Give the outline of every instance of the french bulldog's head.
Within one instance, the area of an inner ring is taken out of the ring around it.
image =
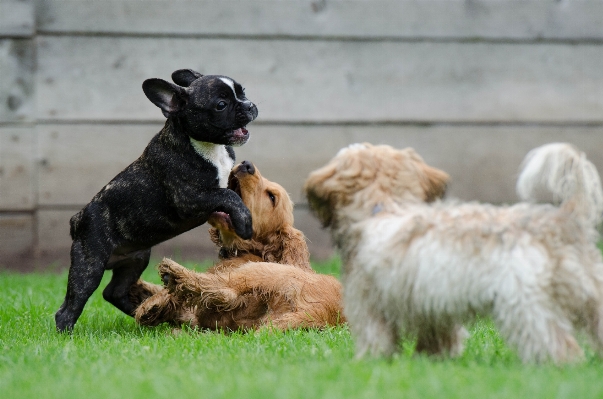
[[[204,75],[188,69],[174,71],[172,78],[175,84],[159,79],[148,79],[143,82],[143,90],[150,101],[160,108],[166,118],[177,118],[185,129],[187,134],[194,140],[219,144],[236,146],[245,144],[250,136],[245,126],[258,116],[257,106],[246,98],[243,87],[231,78],[219,75]]]

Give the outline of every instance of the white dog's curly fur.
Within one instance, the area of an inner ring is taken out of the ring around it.
[[[467,332],[462,325],[478,315],[491,316],[506,342],[516,349],[523,360],[540,362],[550,359],[557,363],[579,360],[584,354],[573,335],[575,328],[588,332],[599,353],[603,353],[603,266],[601,254],[596,245],[598,234],[595,228],[603,211],[603,195],[597,169],[577,150],[569,144],[553,144],[534,149],[526,158],[518,183],[518,192],[525,201],[547,191],[560,205],[523,203],[501,207],[485,204],[438,201],[445,191],[448,174],[426,164],[412,148],[398,150],[385,145],[356,144],[341,150],[327,165],[311,173],[306,182],[305,190],[312,208],[324,225],[331,228],[333,238],[341,253],[343,265],[344,311],[357,346],[357,355],[390,355],[397,351],[400,337],[417,336],[416,352],[437,355],[459,355]]]

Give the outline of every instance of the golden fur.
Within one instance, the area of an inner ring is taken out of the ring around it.
[[[290,264],[304,269],[311,270],[308,248],[303,233],[294,228],[293,203],[284,188],[278,184],[270,181],[262,176],[257,168],[251,166],[252,174],[242,165],[252,165],[247,163],[243,163],[234,167],[229,178],[229,188],[234,189],[241,197],[244,203],[249,209],[252,215],[253,237],[249,240],[244,240],[236,235],[228,219],[221,218],[217,215],[212,215],[208,222],[214,227],[210,229],[210,236],[213,242],[221,248],[221,262],[214,267],[225,268],[234,267],[250,261]]]
[[[507,343],[516,348],[524,361],[552,360],[559,363],[580,359],[583,353],[573,335],[574,329],[585,329],[601,354],[603,350],[603,262],[595,241],[599,238],[594,226],[600,219],[603,195],[598,174],[583,154],[567,144],[550,145],[534,150],[526,159],[517,189],[528,199],[530,194],[547,190],[560,202],[559,206],[522,203],[507,208],[483,204],[433,201],[444,193],[448,177],[444,172],[429,166],[411,148],[398,150],[388,146],[357,144],[341,150],[327,165],[311,173],[304,187],[311,206],[324,225],[329,227],[342,256],[343,304],[350,328],[356,341],[357,355],[390,355],[399,350],[398,341],[403,336],[417,336],[416,352],[437,355],[457,355],[462,353],[466,331],[462,325],[477,315],[491,316]]]
[[[253,236],[251,240],[243,240],[234,234],[228,215],[218,213],[209,217],[211,239],[220,247],[220,261],[205,273],[197,273],[189,270],[168,259],[164,259],[159,266],[159,272],[167,288],[140,281],[131,292],[132,300],[141,303],[135,314],[136,321],[144,325],[157,325],[166,321],[175,325],[186,324],[200,328],[232,330],[258,328],[269,324],[280,329],[304,327],[322,327],[344,322],[340,316],[341,285],[334,277],[317,274],[311,269],[308,250],[303,233],[293,227],[293,204],[285,190],[279,185],[262,177],[259,171],[251,164],[245,162],[232,169],[228,186],[237,192],[251,212],[253,223]]]
[[[328,325],[335,325],[345,321],[341,315],[341,285],[334,277],[307,271],[291,265],[262,262],[252,262],[241,265],[227,272],[207,273],[194,272],[168,259],[164,259],[159,266],[159,272],[166,283],[166,292],[168,311],[176,310],[177,318],[168,317],[168,321],[178,324],[189,324],[193,327],[230,330],[245,329],[255,329],[268,326],[283,330],[291,328],[322,328]],[[147,324],[149,313],[156,313],[158,309],[148,309],[145,301],[136,313],[136,319],[142,324]],[[186,309],[182,313],[179,309]]]

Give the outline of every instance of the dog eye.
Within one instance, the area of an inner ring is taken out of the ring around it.
[[[216,109],[219,111],[224,110],[226,108],[227,104],[225,101],[221,101],[217,104]]]
[[[273,193],[269,192],[267,192],[268,195],[274,207],[276,204],[276,199]]]

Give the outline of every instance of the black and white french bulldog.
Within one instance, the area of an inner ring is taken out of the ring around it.
[[[98,287],[105,270],[113,269],[112,278],[102,294],[104,298],[126,314],[132,315],[136,306],[128,298],[129,289],[138,279],[148,264],[152,246],[192,229],[206,222],[213,212],[228,213],[235,231],[241,238],[247,239],[252,237],[251,214],[237,194],[227,188],[227,179],[236,159],[232,146],[239,146],[247,142],[249,134],[245,126],[257,117],[258,111],[255,105],[247,99],[241,85],[229,77],[214,75],[203,75],[191,70],[178,70],[171,75],[175,84],[159,79],[149,79],[143,82],[143,90],[149,100],[159,107],[167,118],[164,128],[151,140],[141,156],[109,182],[87,205],[70,220],[70,234],[73,239],[66,297],[55,316],[57,331],[72,331],[88,299]]]

